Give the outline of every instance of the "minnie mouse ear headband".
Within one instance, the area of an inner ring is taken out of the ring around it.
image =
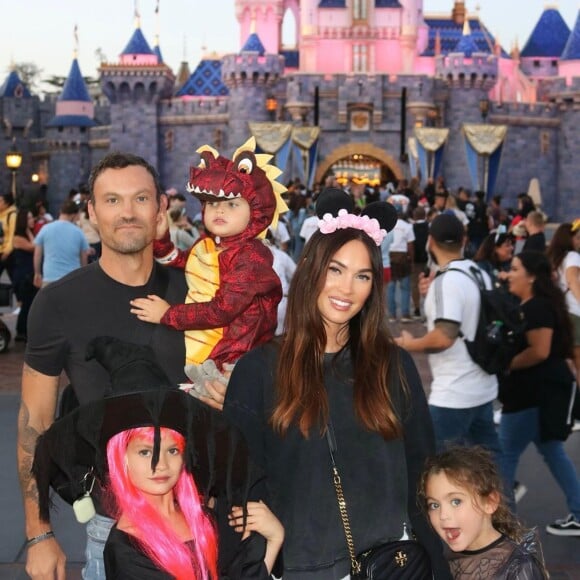
[[[574,233],[580,230],[580,218],[576,218],[572,224],[571,232]]]
[[[379,246],[386,235],[395,226],[397,219],[397,214],[395,209],[392,205],[385,202],[374,202],[365,207],[359,216],[354,214],[354,203],[351,197],[345,192],[337,188],[327,188],[320,193],[316,205],[316,212],[319,219],[319,231],[324,234],[330,234],[340,229],[353,228],[363,231]]]
[[[163,426],[183,434],[186,441],[184,456],[185,467],[193,476],[200,490],[205,496],[226,494],[230,500],[234,490],[245,496],[249,486],[250,470],[247,449],[242,437],[235,429],[229,427],[221,415],[172,385],[156,361],[154,353],[149,346],[131,344],[111,337],[98,337],[89,343],[86,357],[98,360],[111,374],[111,390],[104,398],[81,406],[58,420],[38,439],[32,469],[39,491],[39,510],[41,519],[49,521],[50,486],[68,503],[73,503],[87,492],[87,474],[93,474],[102,481],[106,476],[106,445],[111,437],[129,429],[149,426],[154,428],[153,454],[151,464],[153,470],[159,460],[160,430]]]

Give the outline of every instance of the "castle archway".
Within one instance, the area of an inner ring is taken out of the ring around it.
[[[348,175],[352,168],[355,173],[373,175],[382,182],[403,179],[404,173],[399,163],[384,150],[370,143],[348,143],[334,149],[319,163],[315,178],[315,183],[320,183],[331,174],[344,174]]]

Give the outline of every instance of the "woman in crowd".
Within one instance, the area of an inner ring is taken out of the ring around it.
[[[15,340],[25,342],[27,333],[27,322],[29,310],[38,289],[33,285],[34,272],[33,262],[34,244],[33,230],[35,222],[33,214],[28,209],[20,209],[17,215],[13,243],[13,253],[14,267],[12,280],[15,292],[20,305],[20,309],[17,320]]]
[[[526,342],[520,352],[512,360],[509,373],[500,383],[500,398],[503,408],[499,432],[502,454],[501,466],[507,489],[512,490],[519,459],[530,443],[534,444],[544,459],[565,496],[570,515],[547,526],[547,532],[557,535],[580,536],[580,485],[574,466],[562,445],[571,430],[571,402],[575,389],[573,377],[566,359],[572,355],[572,330],[566,307],[563,293],[553,281],[551,266],[546,256],[538,252],[526,251],[513,258],[509,279],[509,291],[519,299],[526,324]]]
[[[394,208],[380,202],[382,231],[377,223],[345,212],[326,214],[304,250],[290,287],[284,337],[252,351],[239,360],[229,381],[224,408],[225,415],[244,432],[254,459],[266,469],[270,506],[287,530],[283,550],[284,580],[320,580],[348,578],[352,568],[334,487],[330,451],[332,447],[342,483],[356,553],[400,537],[407,523],[428,551],[435,578],[450,578],[441,545],[416,502],[417,483],[426,457],[434,452],[434,436],[422,384],[411,357],[396,347],[385,325],[383,294],[383,270],[379,245],[386,231],[395,225]],[[378,205],[373,203],[364,210],[370,214]]]
[[[547,253],[553,269],[557,274],[559,287],[565,294],[567,308],[571,319],[574,333],[574,359],[578,384],[580,377],[580,253],[580,218],[571,223],[563,223],[556,230],[548,248]]]
[[[489,234],[484,240],[473,258],[479,267],[487,272],[491,279],[494,286],[498,287],[507,282],[508,274],[514,249],[513,240],[511,236],[505,232],[505,227],[503,231],[499,230],[495,233]]]

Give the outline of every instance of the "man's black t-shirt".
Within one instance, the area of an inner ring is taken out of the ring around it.
[[[158,361],[173,384],[187,381],[184,372],[185,350],[183,333],[162,325],[143,322],[130,312],[130,300],[156,293],[172,305],[185,302],[186,292],[185,278],[182,271],[155,265],[149,280],[144,286],[133,287],[122,284],[109,277],[95,262],[68,275],[42,289],[35,298],[28,320],[28,340],[24,362],[33,369],[45,375],[56,376],[65,371],[81,405],[102,397],[110,382],[108,372],[95,360],[85,361],[86,346],[92,338],[100,336],[111,336],[134,343],[150,345],[155,353]]]

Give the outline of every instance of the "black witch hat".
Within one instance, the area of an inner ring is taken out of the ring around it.
[[[96,358],[111,374],[111,389],[103,399],[83,405],[58,420],[38,439],[32,469],[39,491],[39,509],[42,520],[49,521],[50,486],[66,501],[72,504],[87,492],[88,481],[94,477],[102,484],[107,481],[106,444],[112,436],[129,429],[147,426],[155,427],[151,466],[153,470],[159,459],[161,427],[170,428],[182,434],[186,441],[184,456],[185,469],[192,474],[198,488],[205,498],[225,494],[230,501],[234,494],[245,499],[253,475],[244,439],[238,431],[228,425],[222,415],[172,385],[156,361],[153,350],[148,346],[132,344],[110,337],[97,337],[90,342],[87,351],[87,359]]]

